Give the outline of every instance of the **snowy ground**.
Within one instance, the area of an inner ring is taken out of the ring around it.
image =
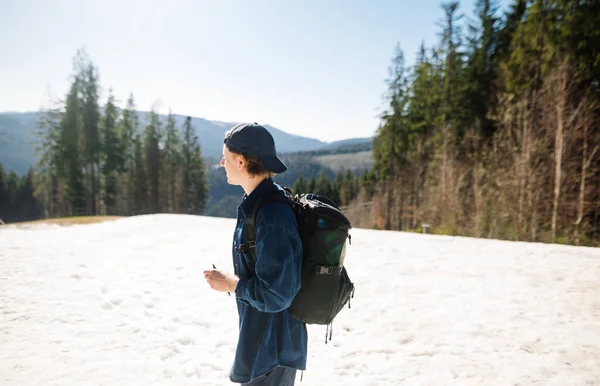
[[[357,287],[351,309],[344,309],[333,326],[333,340],[325,345],[325,327],[309,325],[309,361],[302,385],[600,385],[600,249],[583,248],[365,230],[353,230],[346,264]],[[201,273],[213,263],[219,268],[231,269],[229,249],[234,220],[173,215],[157,215],[128,218],[100,224],[66,227],[36,225],[30,229],[0,228],[0,385],[229,385],[227,376],[236,342],[237,319],[233,297],[211,291]]]

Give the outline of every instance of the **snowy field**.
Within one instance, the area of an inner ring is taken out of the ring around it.
[[[333,340],[325,344],[325,326],[309,326],[309,359],[302,383],[298,377],[297,385],[600,385],[600,249],[511,242],[354,229],[345,264],[357,288],[351,309],[345,308],[333,324]],[[66,227],[37,225],[28,229],[0,226],[0,385],[231,385],[227,378],[237,338],[237,317],[234,298],[209,289],[202,272],[214,263],[219,269],[231,269],[230,246],[234,220],[177,215],[154,215],[128,218],[99,224]]]

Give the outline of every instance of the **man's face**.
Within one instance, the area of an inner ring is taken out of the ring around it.
[[[224,144],[223,149],[223,156],[220,165],[225,168],[228,183],[234,185],[240,185],[242,178],[244,170],[244,165],[245,163],[243,159],[240,155],[230,152]]]

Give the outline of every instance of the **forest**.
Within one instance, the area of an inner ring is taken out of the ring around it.
[[[408,69],[399,43],[391,61],[385,110],[373,146],[375,165],[366,177],[367,201],[372,198],[372,225],[381,229],[418,230],[426,222],[435,233],[537,242],[550,242],[598,246],[600,238],[600,132],[599,128],[600,76],[600,1],[550,0],[514,1],[506,12],[499,16],[496,1],[479,0],[471,17],[465,19],[458,2],[442,3],[443,16],[438,44],[429,48],[422,46],[416,63]]]
[[[600,0],[515,0],[502,12],[495,0],[477,0],[474,9],[465,13],[457,0],[440,4],[439,41],[429,47],[422,43],[416,62],[407,66],[401,40],[392,48],[382,112],[372,143],[349,143],[344,148],[284,155],[291,169],[285,175],[275,177],[298,192],[311,191],[332,196],[358,227],[420,232],[427,223],[430,233],[524,241],[600,246]],[[104,101],[99,100],[98,70],[82,50],[74,58],[70,91],[64,98],[42,109],[38,137],[39,162],[24,177],[0,168],[0,216],[5,222],[37,218],[105,214],[128,215],[163,212],[232,216],[240,197],[239,187],[226,186],[223,171],[202,156],[201,139],[196,137],[189,119],[181,127],[151,111],[146,122],[139,122],[132,93],[124,109],[118,108],[110,91]],[[373,164],[366,172],[332,171],[314,160],[318,155],[367,151],[372,152]]]

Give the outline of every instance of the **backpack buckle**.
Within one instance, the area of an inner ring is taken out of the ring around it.
[[[333,274],[334,270],[334,267],[321,266],[317,266],[316,269],[316,273],[319,274]]]

